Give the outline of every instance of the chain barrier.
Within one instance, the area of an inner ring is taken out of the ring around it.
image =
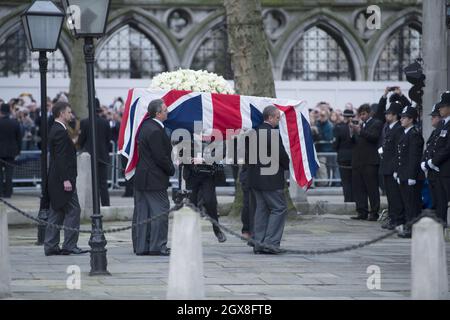
[[[56,228],[60,230],[66,230],[81,233],[87,233],[91,234],[92,230],[82,229],[78,229],[60,225],[54,224],[44,220],[36,218],[20,209],[15,206],[4,199],[0,198],[0,202],[3,202],[4,204],[25,217],[38,223],[39,224],[47,225],[51,227]],[[167,213],[163,213],[154,217],[140,221],[129,226],[104,230],[101,231],[105,234],[121,232],[132,229],[134,227],[150,223],[162,217],[166,216],[171,212],[179,210],[183,205],[176,205],[170,209]]]
[[[399,232],[398,228],[371,240],[365,241],[360,243],[339,248],[320,250],[306,250],[286,249],[262,243],[253,239],[244,237],[240,234],[221,224],[209,216],[203,205],[200,209],[185,198],[185,201],[177,204],[167,212],[125,227],[108,229],[101,231],[105,234],[110,233],[115,233],[129,230],[140,225],[146,224],[167,215],[171,212],[181,209],[184,205],[190,208],[200,215],[201,218],[209,221],[215,226],[227,233],[239,239],[256,248],[268,251],[274,254],[318,255],[337,253],[356,250],[382,241],[390,237]],[[21,210],[4,199],[0,198],[0,201],[22,215],[40,224],[44,224],[61,230],[67,230],[82,233],[91,233],[93,230],[87,230],[72,228],[51,223],[34,217]],[[443,226],[445,226],[444,222],[433,214],[429,212],[425,212],[410,222],[404,225],[404,228],[412,228],[412,226],[423,218],[427,217],[434,220]]]
[[[222,225],[217,221],[208,216],[205,211],[204,207],[201,209],[195,206],[191,202],[186,205],[193,210],[200,214],[201,217],[211,222],[211,223],[227,233],[232,235],[244,241],[247,241],[248,244],[254,246],[259,249],[266,250],[272,253],[277,254],[285,254],[308,255],[321,255],[328,254],[337,253],[359,249],[376,243],[384,240],[392,236],[398,232],[398,230],[394,230],[369,241],[362,242],[358,244],[334,249],[322,250],[302,250],[286,249],[273,246],[262,243],[253,239],[244,237],[238,233],[235,232],[227,227]]]

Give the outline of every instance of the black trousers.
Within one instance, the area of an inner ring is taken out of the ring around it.
[[[110,206],[110,202],[107,178],[108,180],[108,168],[109,168],[106,164],[98,162],[98,167],[99,187],[101,202],[102,206]]]
[[[408,185],[407,181],[401,181],[401,184],[399,186],[401,197],[405,211],[405,222],[408,223],[412,221],[415,218],[419,216],[422,210],[421,192],[423,185],[423,181],[417,181],[417,184],[413,186]],[[409,231],[411,230],[411,227],[406,230]]]
[[[241,220],[243,225],[242,229],[242,233],[246,232],[252,234],[254,233],[254,219],[256,207],[256,201],[255,196],[252,190],[246,186],[242,186],[243,196],[243,206],[241,212]]]
[[[405,212],[403,202],[401,196],[399,185],[392,175],[384,175],[383,178],[388,202],[388,206],[389,216],[391,223],[397,226],[405,223]]]
[[[201,175],[202,176],[192,176],[188,179],[187,184],[192,191],[190,197],[190,201],[195,205],[199,207],[203,205],[205,208],[207,214],[214,220],[218,221],[217,203],[217,199],[215,187],[214,177]],[[215,233],[220,231],[220,228],[214,225],[213,224],[213,229]]]
[[[370,214],[378,214],[380,209],[380,200],[378,172],[379,168],[377,165],[368,165],[360,167],[353,167],[352,172],[352,184],[355,202],[356,202],[356,209],[359,215],[366,217]],[[368,201],[369,200],[371,208],[369,212]]]
[[[134,177],[133,177],[129,180],[125,180],[125,192],[123,196],[126,197],[133,197],[134,187],[134,182],[133,184]],[[126,157],[122,156],[121,157],[122,168],[125,170],[126,169],[127,161],[128,161]]]
[[[351,161],[346,162],[342,161],[343,162],[339,162],[339,168],[342,184],[344,196],[344,202],[354,202],[353,190],[352,189],[352,176]],[[341,168],[343,167],[348,167],[346,168]]]
[[[81,211],[76,190],[72,194],[70,201],[61,208],[56,210],[50,207],[48,218],[48,222],[57,225],[63,225],[67,227],[79,229],[80,225],[80,215]],[[44,249],[45,253],[51,250],[55,250],[59,248],[60,238],[60,230],[49,225],[47,225],[45,233]],[[64,240],[62,248],[70,251],[76,247],[80,233],[69,230],[64,230]]]
[[[436,193],[437,201],[440,205],[439,210],[437,207],[436,210],[436,215],[445,222],[449,222],[447,220],[448,204],[450,201],[450,177],[443,177],[439,176],[437,180],[437,188]]]
[[[5,197],[11,197],[13,192],[13,185],[12,181],[13,173],[13,168],[12,164],[14,164],[14,158],[1,158],[0,165],[0,196]]]

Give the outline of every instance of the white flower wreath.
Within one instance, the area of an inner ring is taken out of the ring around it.
[[[164,72],[154,77],[151,84],[150,89],[175,90],[185,90],[197,92],[205,92],[227,94],[234,94],[235,92],[231,85],[221,76],[204,70],[197,70],[199,71],[184,69],[180,69],[172,72]]]

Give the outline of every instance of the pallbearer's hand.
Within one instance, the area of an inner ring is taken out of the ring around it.
[[[64,181],[64,191],[69,192],[71,192],[73,190],[71,182],[67,180],[68,181]]]

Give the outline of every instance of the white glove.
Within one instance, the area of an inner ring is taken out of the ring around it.
[[[428,169],[426,167],[426,162],[422,162],[421,164],[421,168],[424,173],[426,174],[428,171]]]
[[[417,182],[415,181],[417,180],[409,179],[408,180],[408,186],[412,186],[416,185]]]
[[[399,186],[401,183],[399,178],[398,178],[396,178],[396,180]]]
[[[439,168],[433,164],[431,158],[427,163],[430,168],[438,172],[440,172]]]
[[[393,174],[394,179],[397,180],[398,174],[399,173],[395,172]]]
[[[383,152],[383,147],[380,147],[378,150],[379,155],[383,155],[384,151]]]

